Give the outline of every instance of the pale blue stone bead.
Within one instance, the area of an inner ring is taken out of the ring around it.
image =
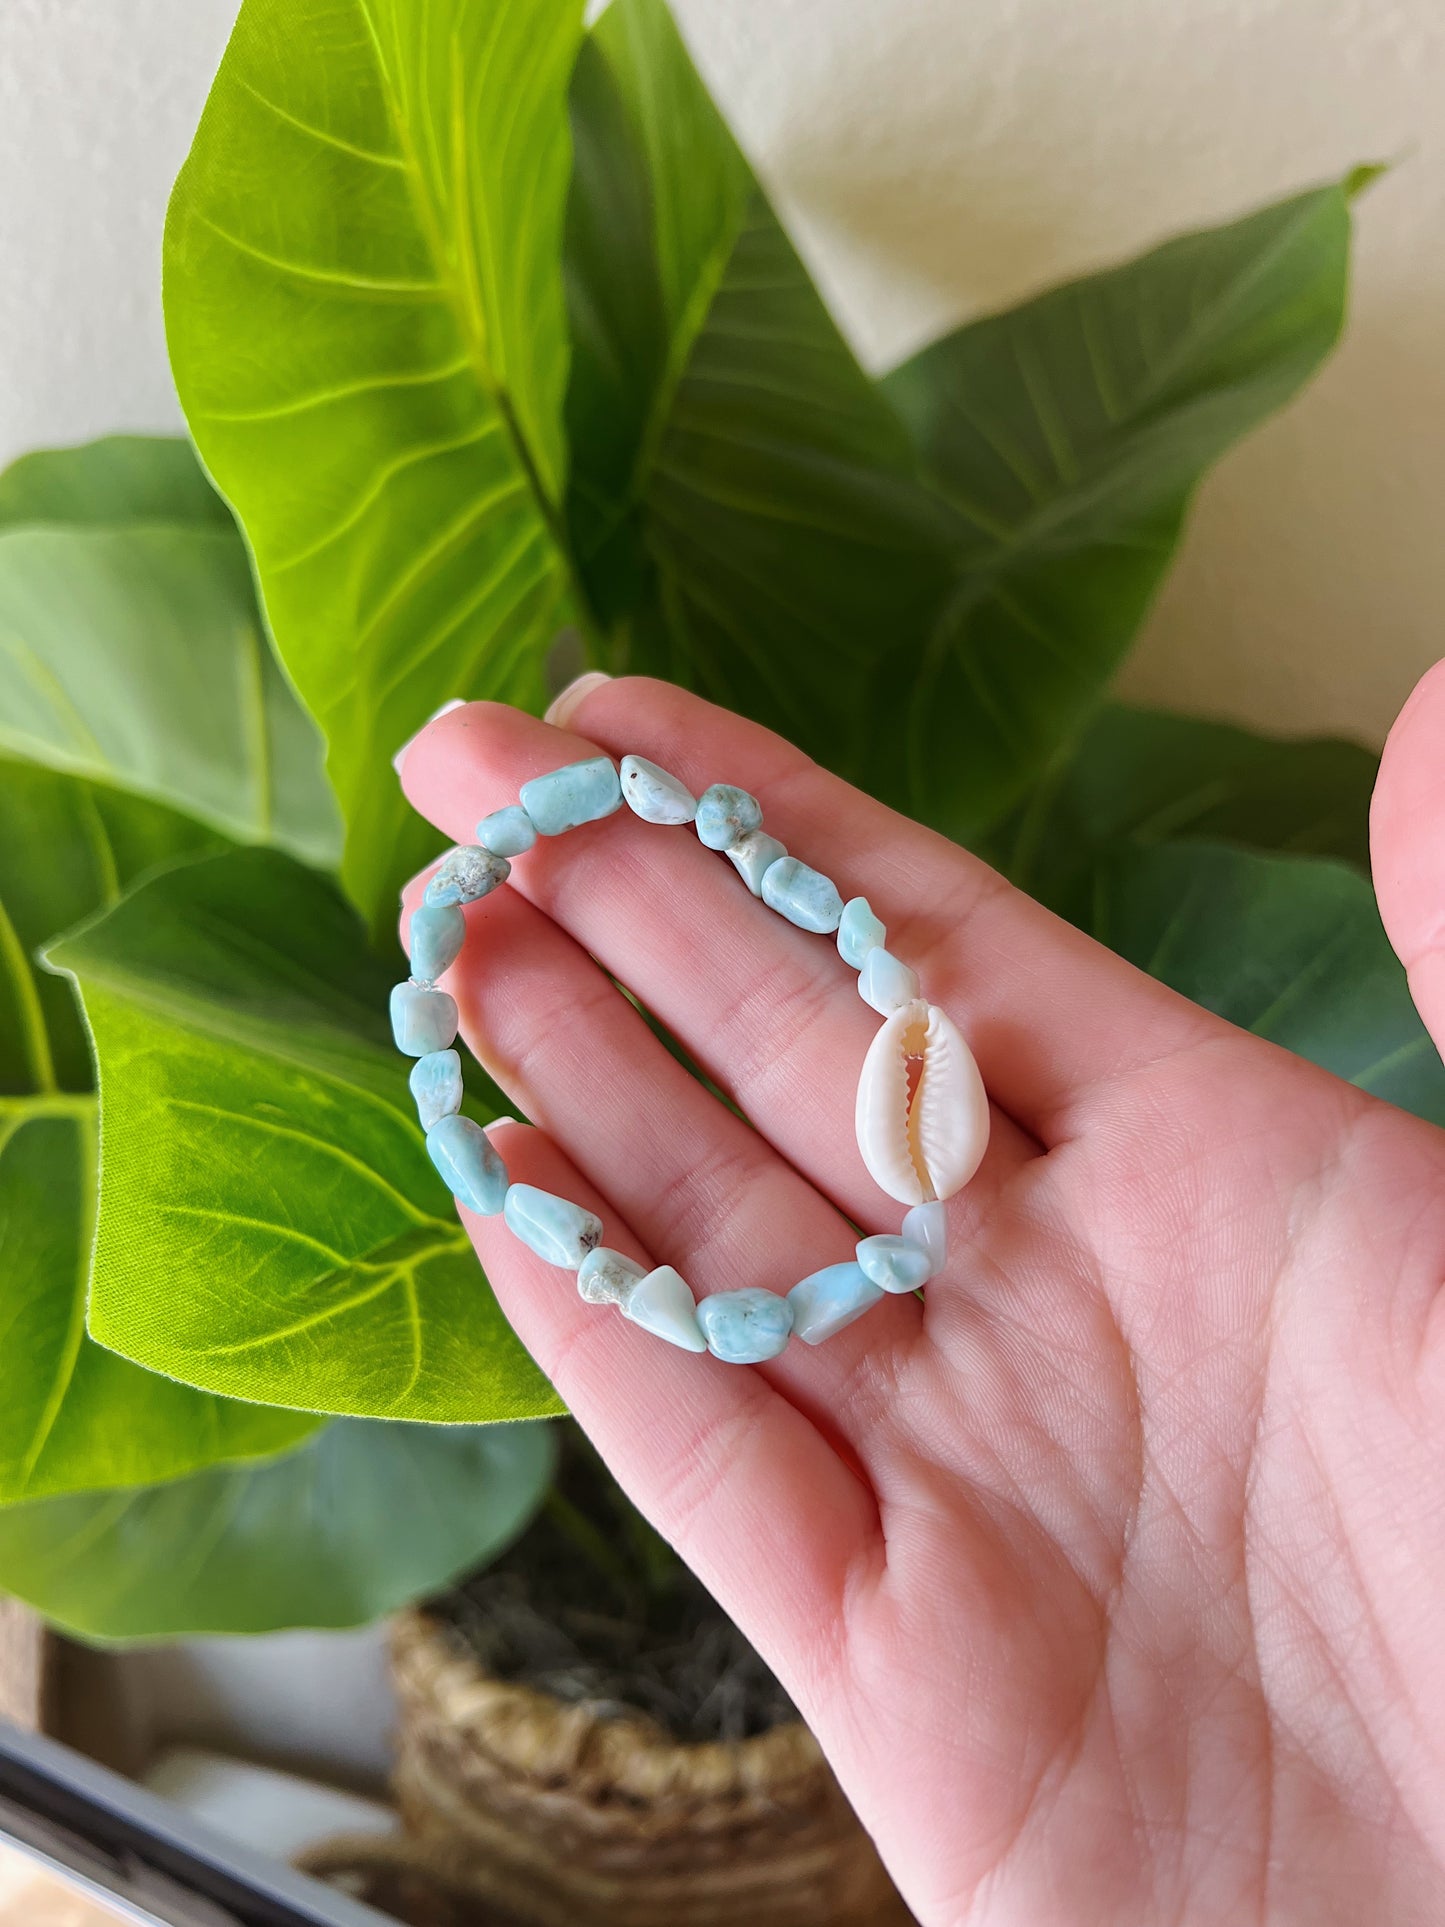
[[[419,986],[408,981],[394,986],[390,999],[390,1013],[396,1047],[406,1055],[417,1057],[445,1049],[453,1043],[458,1029],[458,1010],[454,999],[447,993],[434,988]]]
[[[699,838],[709,848],[721,851],[742,835],[759,828],[762,822],[762,810],[756,799],[745,790],[729,784],[715,784],[706,789],[697,804],[696,827]]]
[[[483,898],[506,881],[510,873],[510,863],[488,851],[472,846],[458,846],[446,855],[428,883],[424,896],[426,906],[457,906]]]
[[[860,969],[859,991],[864,1001],[881,1014],[887,1016],[918,999],[920,995],[920,984],[916,973],[884,948],[876,947],[868,952]]]
[[[810,1345],[820,1344],[859,1318],[884,1296],[883,1289],[869,1278],[857,1262],[842,1262],[823,1268],[800,1281],[786,1296],[793,1313],[793,1329],[801,1340]]]
[[[838,928],[837,943],[842,960],[855,969],[860,969],[869,953],[884,944],[886,937],[885,926],[872,910],[866,898],[860,896],[849,900],[844,906]]]
[[[802,929],[823,934],[831,933],[839,927],[843,907],[841,897],[831,880],[795,858],[786,856],[774,862],[763,875],[762,900],[771,908]]]
[[[598,756],[565,766],[525,782],[519,792],[521,804],[537,831],[544,836],[554,836],[591,821],[602,819],[619,809],[622,800],[617,769],[607,756]]]
[[[476,829],[477,844],[493,855],[508,859],[532,849],[537,840],[537,830],[526,810],[519,804],[512,804],[493,812],[478,822]]]
[[[702,1333],[691,1289],[674,1267],[662,1266],[651,1271],[629,1291],[621,1306],[623,1315],[642,1329],[686,1351],[700,1354],[708,1348]]]
[[[793,1310],[787,1298],[760,1288],[748,1288],[706,1296],[697,1306],[696,1317],[709,1351],[725,1362],[756,1363],[771,1359],[784,1350],[793,1326]]]
[[[932,1263],[926,1250],[898,1235],[882,1234],[863,1239],[856,1247],[857,1262],[867,1277],[883,1291],[896,1294],[909,1292],[921,1287],[932,1273]]]
[[[693,822],[697,811],[697,800],[678,778],[646,758],[628,754],[622,760],[620,767],[620,785],[624,801],[639,818],[653,824],[677,826]]]
[[[578,1270],[589,1253],[602,1243],[603,1227],[596,1215],[564,1198],[525,1184],[512,1184],[505,1197],[504,1218],[511,1231],[548,1263],[570,1270]]]
[[[947,1258],[947,1229],[946,1206],[942,1201],[931,1201],[913,1207],[904,1214],[901,1230],[903,1238],[926,1252],[931,1264],[931,1276],[942,1270]]]
[[[500,1212],[509,1193],[507,1168],[480,1125],[465,1116],[454,1114],[441,1118],[426,1134],[426,1146],[435,1166],[457,1200],[476,1214],[490,1216]]]
[[[599,1245],[587,1253],[577,1272],[577,1289],[584,1301],[593,1304],[624,1305],[633,1288],[647,1275],[647,1268],[615,1250]]]
[[[424,903],[411,916],[408,927],[408,947],[412,976],[417,982],[430,985],[446,971],[460,953],[465,939],[466,925],[462,910],[455,906],[428,905]]]
[[[443,1049],[428,1053],[418,1058],[410,1073],[409,1087],[417,1106],[420,1123],[424,1131],[428,1131],[443,1118],[459,1110],[464,1092],[460,1059],[456,1049]]]
[[[775,838],[760,829],[744,833],[728,846],[724,852],[755,897],[761,897],[763,877],[772,864],[787,855],[786,847]]]

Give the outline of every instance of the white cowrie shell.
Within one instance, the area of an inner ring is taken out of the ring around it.
[[[987,1095],[973,1055],[952,1020],[940,1009],[917,999],[888,1017],[867,1052],[858,1087],[856,1117],[857,1141],[868,1172],[889,1196],[908,1206],[945,1199],[962,1187],[976,1171],[986,1149],[990,1125]],[[917,1064],[916,1078],[910,1076],[910,1063]]]

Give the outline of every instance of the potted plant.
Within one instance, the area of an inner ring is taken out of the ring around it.
[[[578,1570],[634,1644],[710,1624],[687,1580],[572,1439],[552,1484],[552,1392],[506,1328],[425,1154],[382,1014],[396,966],[396,889],[436,848],[389,780],[389,756],[444,698],[494,696],[540,708],[559,636],[595,665],[672,675],[779,727],[845,775],[983,852],[1017,882],[1180,990],[1423,1115],[1445,1121],[1445,1089],[1361,874],[1373,757],[1346,742],[1287,742],[1108,702],[1108,687],[1169,564],[1193,487],[1217,455],[1291,397],[1331,350],[1344,318],[1350,209],[1367,169],[953,331],[877,381],[860,369],[689,62],[662,0],[618,0],[584,33],[580,0],[376,0],[364,9],[246,0],[171,206],[164,282],[172,362],[195,447],[133,438],[28,459],[0,480],[0,785],[9,835],[0,840],[0,1196],[8,1260],[0,1434],[0,1585],[87,1638],[355,1623],[430,1595],[440,1603],[400,1622],[401,1791],[413,1842],[398,1878],[527,1920],[839,1920],[846,1891],[884,1917],[887,1890],[808,1740],[742,1651],[747,1717],[700,1740],[694,1710],[658,1714],[656,1656],[630,1674],[566,1630]],[[495,1115],[501,1098],[469,1072],[475,1116]],[[736,1840],[774,1880],[738,1882]],[[489,1578],[445,1590],[499,1552]]]

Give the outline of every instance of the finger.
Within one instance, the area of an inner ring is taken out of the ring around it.
[[[510,1092],[607,1189],[638,1182],[644,1191],[627,1203],[632,1213],[676,1208],[670,1185],[699,1197],[709,1173],[734,1171],[762,1158],[762,1139],[709,1100],[574,941],[533,908],[530,915],[513,914],[519,895],[509,889],[468,907],[473,932],[445,984],[459,997],[467,1040]],[[805,1086],[790,1122],[807,1141],[827,1178],[828,1160],[820,1154],[830,1132],[838,1135],[840,1158],[858,1159],[851,1124],[854,1057],[837,1050],[820,1078]],[[984,1165],[951,1213],[950,1229],[961,1248],[985,1224],[995,1191],[1036,1149],[1007,1119],[997,1118]],[[835,1211],[821,1207],[813,1189],[799,1188],[793,1206],[816,1219],[814,1242],[794,1240],[804,1261],[839,1240],[844,1224]],[[849,1200],[851,1218],[870,1232],[896,1224],[898,1208],[865,1178],[863,1200]],[[614,1136],[602,1140],[601,1156],[618,1146],[623,1167],[614,1173],[590,1164],[596,1117],[603,1108],[616,1119]],[[684,1158],[658,1094],[665,1085],[689,1118],[689,1150]],[[422,891],[425,872],[404,893],[403,924]],[[656,1140],[656,1151],[639,1163],[639,1131]],[[856,1018],[861,1001],[845,994],[840,1001],[849,1019]],[[557,1046],[577,1032],[576,1045],[564,1063]],[[580,1099],[581,1079],[595,1086],[585,1106]],[[738,1281],[722,1277],[716,1289]],[[757,1254],[738,1253],[749,1264]]]
[[[1397,720],[1386,743],[1371,809],[1372,868],[1380,913],[1394,949],[1406,968],[1415,1004],[1438,1049],[1445,1053],[1445,665],[1442,661],[1422,678]]]
[[[869,1178],[859,1154],[853,1120],[857,1073],[878,1026],[832,942],[797,930],[751,899],[727,863],[690,836],[618,817],[565,837],[544,840],[513,865],[513,883],[550,912],[563,903],[575,935],[662,1017],[720,1086],[732,1093],[754,1123],[812,1183],[870,1229],[897,1229],[898,1209]],[[504,719],[539,735],[542,755],[559,762],[587,750],[517,712],[485,704],[456,712],[458,718]],[[1036,1148],[1009,1127],[999,1129],[993,1170],[1004,1171]],[[958,1235],[972,1230],[979,1194],[958,1208]],[[406,760],[407,780],[426,745],[419,741]],[[476,792],[476,777],[463,770],[455,787]]]
[[[443,982],[458,1002],[464,1038],[500,1084],[536,1118],[602,1194],[611,1199],[651,1255],[677,1266],[701,1295],[751,1284],[784,1292],[800,1277],[851,1254],[854,1231],[752,1132],[680,1067],[627,1001],[566,933],[514,892],[501,890],[468,908],[468,941]],[[911,1295],[887,1298],[817,1349],[798,1343],[758,1368],[844,1457],[862,1468],[886,1515],[899,1467],[937,1416],[941,1363],[956,1382],[1000,1378],[992,1333],[1029,1324],[1055,1344],[1081,1321],[1080,1307],[1059,1302],[1057,1285],[1066,1268],[1045,1266],[1021,1243],[1021,1217],[1034,1220],[1038,1207],[1023,1196],[1005,1201],[997,1174],[1004,1148],[995,1146],[960,1204],[978,1209],[979,1235],[968,1243],[956,1239],[950,1270],[928,1284],[922,1308]],[[1032,1175],[1045,1176],[1043,1162],[1024,1154]],[[736,1371],[698,1358],[696,1369]]]
[[[854,1229],[749,1127],[706,1091],[659,1042],[635,1009],[576,944],[531,904],[504,891],[469,908],[473,928],[460,957],[442,981],[458,1003],[463,1037],[491,1075],[615,1205],[651,1251],[678,1268],[700,1296],[748,1285],[784,1293],[809,1273],[853,1256]],[[896,1433],[895,1392],[902,1360],[923,1331],[922,1307],[912,1294],[891,1295],[817,1349],[798,1342],[760,1368],[834,1440],[869,1462],[884,1433]]]
[[[1091,1084],[1180,1044],[1190,1028],[1210,1021],[1025,899],[961,850],[873,803],[810,764],[770,734],[665,685],[630,680],[592,690],[582,718],[613,754],[632,747],[674,769],[697,790],[719,772],[759,793],[781,839],[834,875],[845,894],[863,889],[890,927],[890,947],[921,968],[926,993],[962,1019],[993,1095],[1038,1136],[1060,1133]],[[767,1133],[817,1179],[805,1142],[819,1144],[807,1084],[844,1063],[855,1067],[876,1028],[829,943],[793,930],[743,891],[730,869],[686,834],[616,819],[541,845],[515,866],[514,880],[628,982],[728,1087]],[[459,838],[531,774],[587,753],[593,745],[499,706],[471,705],[429,727],[405,758],[404,785],[417,806]],[[868,1195],[856,1152],[847,1153],[848,1119],[835,1113],[821,1125],[828,1157],[850,1157],[860,1196]]]
[[[482,1218],[461,1209],[461,1216],[503,1309],[527,1348],[597,1446],[626,1492],[772,1659],[797,1668],[800,1641],[784,1647],[779,1629],[840,1623],[843,1599],[860,1566],[875,1560],[880,1542],[876,1508],[867,1487],[835,1454],[811,1424],[756,1372],[731,1368],[675,1350],[606,1309],[582,1302],[569,1275],[549,1266],[513,1237],[499,1217]],[[617,1211],[541,1132],[511,1122],[489,1132],[513,1178],[571,1198],[603,1218],[608,1242],[644,1264],[657,1259]]]

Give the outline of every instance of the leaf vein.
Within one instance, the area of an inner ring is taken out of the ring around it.
[[[405,163],[401,156],[367,148],[308,121],[295,114],[241,76],[236,75],[237,84],[263,107],[280,120],[322,145],[330,147],[366,163],[389,168],[404,169]]]
[[[274,254],[217,223],[206,215],[197,212],[195,218],[216,237],[239,253],[276,272],[289,275],[302,282],[340,288],[362,294],[380,297],[441,294],[443,290],[440,281],[398,277],[367,276],[350,269],[322,267]]]

